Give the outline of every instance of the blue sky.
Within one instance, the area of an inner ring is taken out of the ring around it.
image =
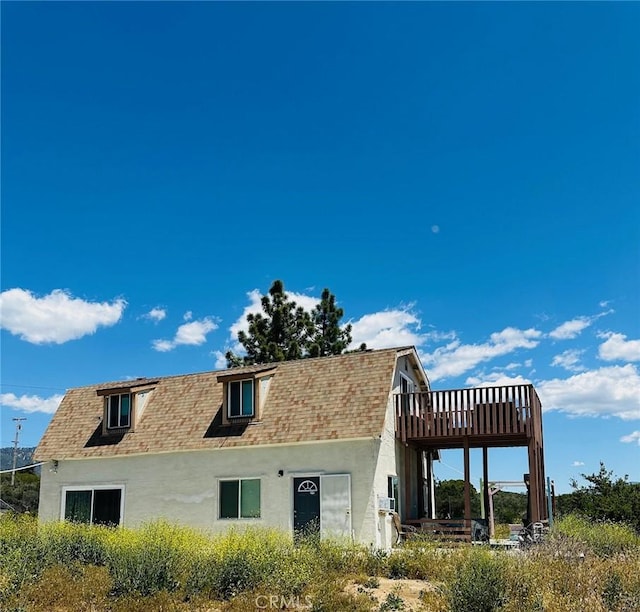
[[[35,446],[66,388],[124,378],[194,372],[216,368],[246,313],[276,277],[307,306],[327,286],[334,292],[352,324],[354,341],[373,347],[416,344],[435,389],[525,380],[534,382],[543,400],[547,471],[562,493],[572,477],[596,471],[601,460],[612,470],[640,481],[640,48],[638,3],[2,3],[2,447],[12,444],[15,417],[26,416],[20,442]],[[490,477],[514,481],[527,469],[525,451],[490,452]],[[459,478],[460,453],[446,453],[437,473],[442,478]],[[474,479],[479,478],[482,462],[472,455]]]

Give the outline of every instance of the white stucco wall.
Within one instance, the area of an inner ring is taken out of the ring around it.
[[[377,528],[377,546],[388,549],[396,542],[397,534],[393,522],[391,513],[377,511],[377,495],[386,496],[388,488],[388,476],[398,476],[400,485],[400,495],[398,512],[404,520],[407,515],[416,516],[418,512],[417,475],[417,469],[415,453],[410,453],[410,483],[405,482],[405,446],[395,438],[395,411],[394,394],[400,392],[401,375],[405,376],[414,382],[417,392],[423,380],[419,379],[408,357],[399,357],[392,384],[392,390],[387,409],[384,429],[380,441],[380,450],[376,467],[373,490],[374,494],[373,505],[375,509]],[[410,508],[405,508],[405,487],[410,486]]]
[[[351,474],[351,506],[352,528],[356,540],[367,544],[380,545],[376,495],[372,491],[372,483],[379,464],[378,457],[381,440],[375,439],[335,441],[264,447],[249,447],[175,453],[140,455],[125,457],[59,461],[56,473],[50,470],[50,465],[43,465],[39,515],[41,521],[60,520],[63,486],[124,485],[124,502],[123,525],[134,526],[152,519],[162,518],[169,521],[220,532],[232,525],[267,525],[293,531],[292,481],[295,476],[337,473]],[[218,479],[256,477],[261,478],[261,519],[219,520]],[[386,475],[379,493],[386,495]],[[280,469],[284,472],[282,478],[277,474]]]
[[[375,515],[374,520],[377,526],[377,538],[376,545],[381,548],[390,549],[397,539],[397,533],[393,524],[392,513],[378,510],[378,496],[386,497],[388,492],[388,476],[395,476],[399,477],[400,487],[399,512],[403,517],[406,510],[402,507],[404,502],[404,446],[395,439],[395,407],[393,394],[400,392],[400,386],[401,374],[412,380],[418,389],[420,384],[409,362],[407,357],[400,357],[398,361],[392,384],[392,392],[388,403],[384,427],[380,440],[380,450],[376,467],[372,492],[373,497],[371,505]]]

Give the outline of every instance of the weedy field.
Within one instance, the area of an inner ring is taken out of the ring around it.
[[[506,552],[467,546],[445,549],[426,539],[415,539],[388,554],[348,543],[304,538],[296,544],[288,534],[268,529],[248,529],[215,536],[161,522],[148,524],[138,529],[113,529],[65,523],[38,524],[34,517],[4,515],[0,521],[0,609],[13,612],[150,611],[238,611],[292,609],[333,612],[348,611],[424,610],[462,612],[507,611],[584,612],[640,610],[640,538],[630,527],[609,523],[594,524],[571,515],[556,523],[547,541],[528,550]]]

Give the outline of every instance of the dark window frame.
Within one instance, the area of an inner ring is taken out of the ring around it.
[[[253,418],[256,412],[255,407],[255,382],[253,378],[246,378],[227,382],[227,415],[228,419]],[[245,412],[245,401],[250,398],[250,412]],[[247,384],[250,387],[246,395]]]
[[[261,478],[249,477],[247,478],[238,478],[220,479],[218,490],[219,494],[218,513],[219,520],[249,520],[260,519],[262,515],[262,495]],[[243,482],[257,482],[258,490],[257,489],[258,500],[257,513],[243,514]],[[236,499],[224,499],[225,489],[227,495],[233,494],[235,488]]]
[[[131,427],[132,417],[133,393],[119,393],[106,396],[105,400],[107,404],[106,411],[106,421],[107,429],[126,429]],[[123,414],[123,402],[122,398],[127,398],[128,408],[126,414]],[[117,415],[113,416],[113,411],[117,411]]]
[[[62,497],[61,517],[63,520],[93,525],[101,525],[122,526],[124,506],[124,485],[106,485],[104,486],[68,486],[63,488]],[[81,512],[82,516],[72,516],[71,497],[86,497],[87,493],[90,499],[79,502],[87,508],[76,507],[76,513]],[[117,515],[117,522],[113,520],[99,520],[100,516],[106,515]],[[104,499],[105,495],[115,493],[119,494],[117,500]],[[117,505],[117,509],[113,509],[114,501]],[[107,507],[111,505],[111,510]]]

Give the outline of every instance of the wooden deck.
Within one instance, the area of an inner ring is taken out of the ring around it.
[[[395,394],[395,436],[405,449],[405,482],[412,478],[409,467],[412,453],[417,457],[423,452],[457,448],[464,450],[465,521],[471,521],[470,484],[470,448],[483,448],[483,483],[489,483],[487,450],[496,447],[527,447],[530,483],[528,516],[531,523],[547,519],[541,402],[532,384],[513,385]],[[442,529],[417,516],[403,516],[405,522],[429,530],[443,533]],[[454,535],[467,541],[471,538],[466,522],[463,530]],[[405,509],[411,506],[410,487],[405,487]],[[489,504],[488,487],[482,493],[487,508]],[[419,500],[422,475],[418,474],[418,496]]]
[[[511,385],[402,394],[395,394],[396,437],[403,442],[421,442],[437,448],[460,447],[462,439],[466,439],[470,447],[495,446],[514,446],[527,445],[529,439],[537,436],[541,421],[541,404],[533,385]]]

